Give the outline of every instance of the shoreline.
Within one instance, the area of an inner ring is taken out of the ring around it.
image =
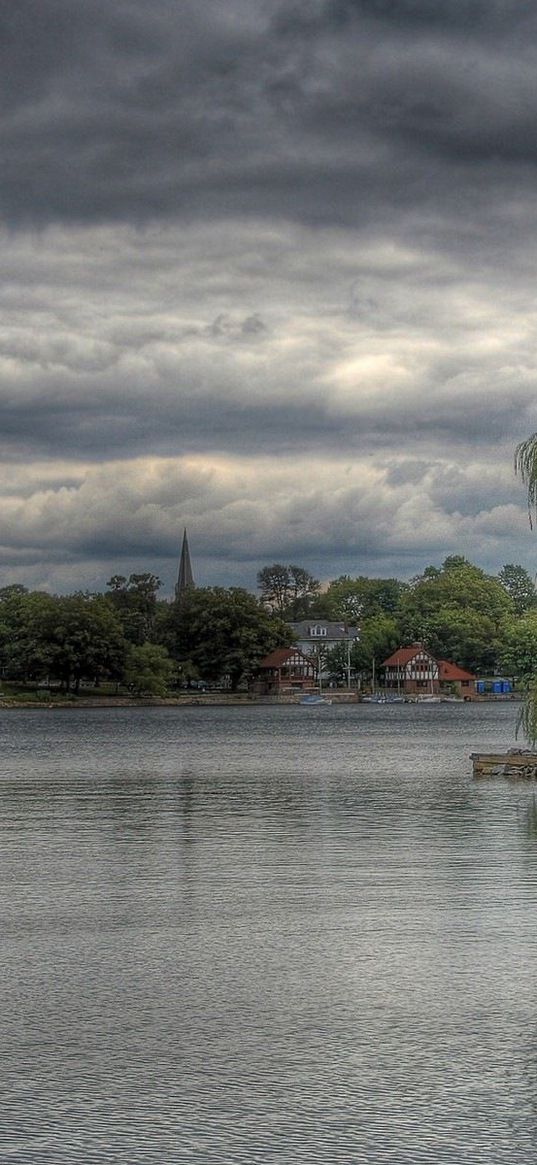
[[[253,696],[246,694],[214,694],[204,696],[191,694],[177,697],[151,697],[105,696],[101,697],[67,696],[51,700],[41,699],[19,699],[0,698],[0,711],[39,709],[47,711],[60,710],[126,708],[141,709],[151,707],[166,707],[173,708],[206,706],[211,707],[300,706],[302,695],[294,695],[273,697]],[[481,696],[468,700],[448,699],[440,702],[472,705],[486,703],[519,703],[522,697],[512,694],[508,697],[502,696]],[[331,692],[329,697],[333,706],[366,703],[356,692]],[[408,701],[419,705],[419,701]]]
[[[60,698],[49,701],[43,699],[35,700],[12,700],[0,698],[0,711],[23,709],[41,709],[45,710],[94,708],[132,708],[137,709],[149,707],[185,707],[202,706],[241,707],[287,705],[300,705],[300,698],[290,697],[267,698],[244,695],[215,695],[208,696],[159,697],[106,697],[98,698],[84,697]],[[354,694],[345,696],[330,697],[334,704],[356,704],[361,701]]]

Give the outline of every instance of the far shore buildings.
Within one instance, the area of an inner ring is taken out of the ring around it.
[[[355,626],[350,626],[340,621],[330,621],[312,618],[312,619],[289,623],[294,634],[297,646],[304,654],[320,656],[325,651],[329,651],[338,646],[344,645],[349,649],[359,639],[359,628]]]
[[[259,694],[276,694],[284,692],[310,692],[327,677],[325,660],[329,652],[340,646],[346,654],[349,688],[351,683],[351,647],[360,637],[360,627],[340,621],[310,618],[289,623],[296,642],[290,647],[276,649],[261,660],[251,682],[250,690]],[[470,699],[482,693],[483,681],[477,681],[476,676],[450,661],[436,659],[421,642],[396,649],[380,666],[384,673],[383,687],[388,691],[409,696],[451,694]],[[178,602],[195,586],[186,527],[183,536],[177,581],[175,587],[175,598]]]
[[[449,692],[469,699],[476,696],[476,676],[450,661],[438,660],[419,642],[409,646],[400,648],[383,662],[385,688],[403,695],[438,695]]]

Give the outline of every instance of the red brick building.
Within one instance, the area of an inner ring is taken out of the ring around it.
[[[439,679],[441,690],[446,691],[451,691],[455,694],[465,698],[473,698],[476,694],[476,676],[455,664],[444,660],[438,661],[439,669]]]

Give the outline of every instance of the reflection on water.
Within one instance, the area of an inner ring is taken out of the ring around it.
[[[534,793],[530,799],[526,809],[525,817],[528,836],[532,839],[537,840],[537,800]]]
[[[97,1163],[345,1163],[527,1164],[536,1154],[537,1055],[536,1004],[537,807],[531,786],[471,779],[470,751],[512,745],[516,715],[511,706],[211,708],[16,713],[4,715],[1,837],[3,980],[0,1140],[2,1162]]]

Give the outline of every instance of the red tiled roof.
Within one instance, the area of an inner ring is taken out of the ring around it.
[[[400,648],[384,661],[381,666],[403,666],[416,656],[419,653],[423,653],[429,658],[433,658],[429,652],[424,648],[422,644],[414,644],[407,647]]]
[[[457,665],[449,661],[438,660],[439,674],[440,681],[460,681],[458,680],[472,681],[476,678],[473,674],[461,668]]]
[[[260,661],[258,665],[259,668],[278,668],[286,664],[292,656],[298,656],[307,662],[312,663],[311,657],[306,656],[295,647],[288,648],[279,648],[275,649]]]

